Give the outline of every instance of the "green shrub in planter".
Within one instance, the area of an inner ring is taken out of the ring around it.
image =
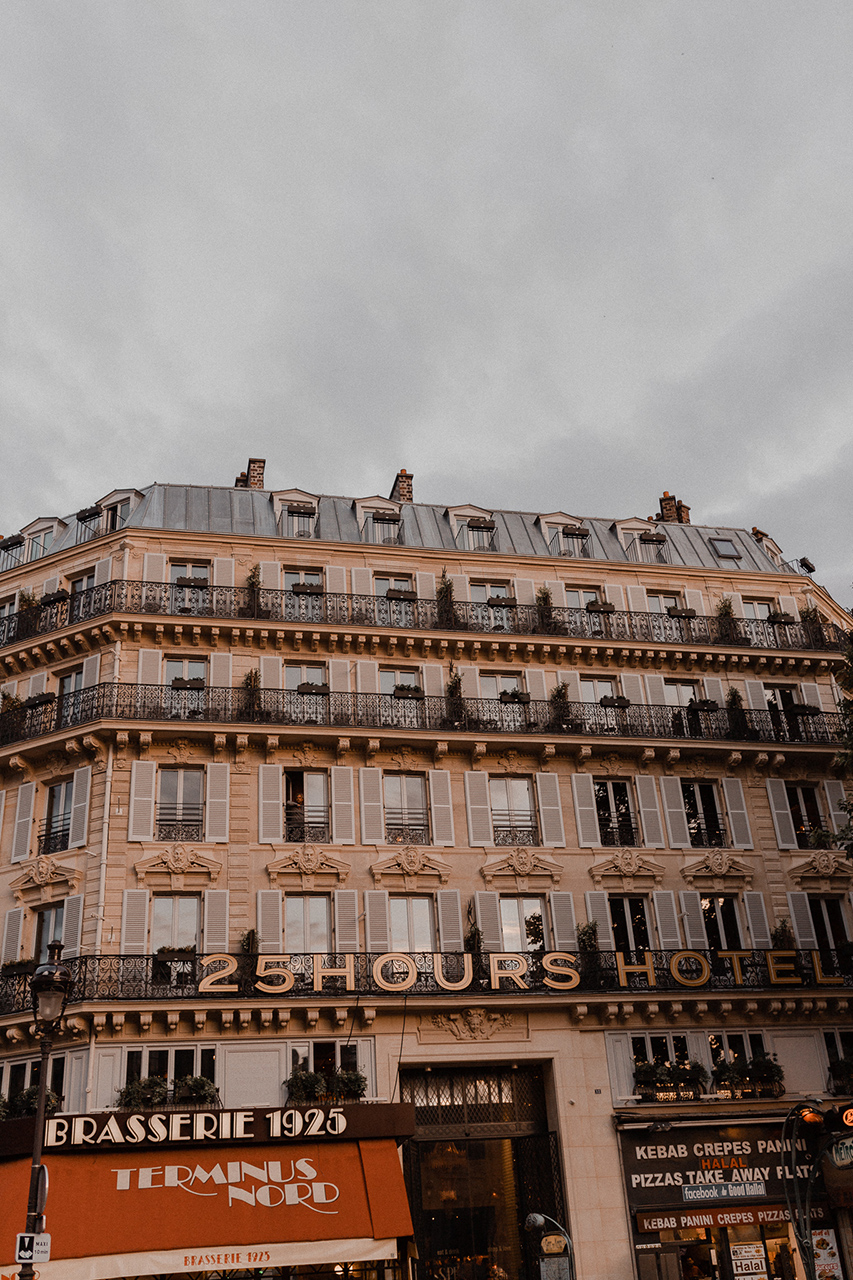
[[[358,1071],[350,1071],[338,1069],[328,1078],[328,1090],[336,1100],[356,1100],[363,1097],[367,1089],[367,1079],[364,1074]]]
[[[213,1082],[202,1076],[187,1076],[174,1081],[174,1093],[176,1100],[185,1100],[200,1103],[215,1103],[219,1101],[217,1088]]]
[[[6,1118],[11,1119],[32,1116],[36,1116],[38,1101],[38,1086],[34,1085],[16,1095],[7,1103]],[[45,1114],[50,1116],[59,1109],[61,1099],[52,1090],[48,1090],[46,1096]]]
[[[118,1092],[116,1105],[119,1109],[137,1111],[152,1110],[161,1106],[166,1102],[168,1094],[168,1086],[167,1081],[159,1077],[147,1077],[147,1078],[131,1082]]]
[[[288,1101],[298,1103],[316,1102],[328,1093],[326,1077],[321,1073],[301,1070],[297,1070],[285,1081],[288,1091]]]

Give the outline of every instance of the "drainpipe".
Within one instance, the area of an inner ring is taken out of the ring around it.
[[[109,832],[109,825],[112,775],[113,771],[113,745],[111,740],[108,747],[101,843],[99,866],[99,876],[97,906],[97,922],[95,946],[94,950],[97,957],[101,954],[101,950],[104,916],[106,878]]]

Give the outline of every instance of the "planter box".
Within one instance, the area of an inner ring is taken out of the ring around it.
[[[323,585],[319,584],[295,583],[291,588],[291,593],[299,595],[322,595],[324,590]]]
[[[203,678],[195,678],[191,679],[175,678],[171,683],[171,688],[177,690],[200,690],[205,688],[205,682]]]
[[[55,604],[62,603],[66,601],[70,598],[70,594],[67,590],[61,589],[41,597],[40,604],[43,607],[51,606]]]
[[[490,597],[486,603],[491,607],[514,607],[517,605],[517,601],[516,597],[507,596],[505,597]]]
[[[500,693],[499,698],[502,703],[509,704],[528,704],[530,701],[530,694],[523,692],[504,691]]]
[[[786,625],[794,624],[795,620],[794,617],[790,613],[784,612],[772,613],[768,616],[768,621],[775,624]]]
[[[422,690],[418,688],[395,688],[393,695],[394,697],[404,699],[421,700],[425,697]]]
[[[76,514],[76,519],[81,522],[85,522],[94,519],[102,514],[102,507],[95,505],[88,508],[79,510]]]
[[[328,683],[320,683],[302,682],[297,687],[296,692],[305,695],[328,695],[330,691]]]
[[[706,711],[715,711],[719,710],[719,705],[717,701],[712,699],[701,699],[696,701],[695,705],[695,709]]]
[[[31,709],[51,704],[55,700],[56,696],[54,692],[45,692],[26,699],[21,703],[22,709]]]
[[[207,588],[209,585],[209,580],[206,578],[197,578],[182,576],[175,579],[173,586],[187,588]]]
[[[786,714],[792,714],[798,716],[810,716],[822,714],[822,709],[809,704],[799,704],[784,709]]]
[[[392,600],[417,601],[417,594],[415,590],[389,589],[386,593],[386,599]]]
[[[615,612],[615,605],[608,602],[589,602],[586,607],[587,613],[611,613]]]
[[[630,700],[622,696],[606,696],[600,699],[599,705],[606,708],[616,708],[625,709],[631,705]]]
[[[671,618],[690,619],[695,618],[697,614],[695,609],[682,608],[678,607],[667,607],[667,613]]]
[[[7,977],[29,976],[33,974],[37,966],[35,960],[27,960],[5,964],[0,971],[0,978]]]

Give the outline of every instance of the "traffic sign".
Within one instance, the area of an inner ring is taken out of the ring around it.
[[[18,1234],[16,1238],[16,1249],[15,1258],[16,1262],[46,1262],[50,1260],[51,1235],[47,1234]]]

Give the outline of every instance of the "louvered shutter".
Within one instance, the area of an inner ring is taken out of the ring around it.
[[[441,663],[426,663],[422,665],[423,691],[427,697],[444,697],[445,690],[444,669]]]
[[[704,594],[701,590],[691,589],[687,589],[684,594],[685,602],[687,608],[694,609],[699,617],[704,617],[708,615],[708,608]]]
[[[753,948],[758,949],[770,949],[772,942],[763,893],[755,891],[746,891],[743,895],[744,906],[746,913],[749,932]]]
[[[552,598],[552,606],[560,608],[566,608],[565,586],[560,580],[546,580],[545,586],[550,590]]]
[[[84,659],[82,669],[82,677],[81,684],[83,688],[88,688],[96,686],[99,682],[100,668],[100,654],[95,653],[88,656]]]
[[[351,589],[353,595],[366,596],[374,596],[374,591],[373,575],[371,570],[366,568],[351,568]]]
[[[840,696],[833,676],[829,682],[821,682],[818,687],[820,698],[820,705],[825,713],[836,713],[839,709],[839,700]]]
[[[131,782],[128,827],[128,840],[135,842],[149,842],[153,840],[154,832],[156,785],[156,763],[148,761],[133,761],[131,768]]]
[[[631,612],[648,613],[648,602],[646,590],[643,586],[629,586],[627,588],[627,595],[629,608]]]
[[[662,706],[666,704],[665,682],[663,676],[651,674],[645,676],[645,681],[647,693],[647,701],[649,705],[656,706]]]
[[[701,896],[698,892],[690,890],[684,890],[679,893],[686,941],[688,948],[700,950],[708,950],[708,941],[701,901]]]
[[[13,680],[0,682],[0,695],[5,694],[10,697],[15,697],[17,693],[17,681]]]
[[[110,582],[112,575],[112,558],[109,557],[98,560],[94,565],[93,586],[103,586]]]
[[[655,778],[649,775],[636,775],[634,781],[643,835],[644,844],[647,848],[660,849],[665,847],[664,831],[660,813]]]
[[[810,705],[821,709],[822,705],[819,685],[815,682],[802,682],[800,686],[802,700],[805,705]]]
[[[159,650],[139,648],[137,662],[137,682],[142,685],[159,685],[161,681],[161,654]]]
[[[2,832],[6,798],[6,791],[0,791],[0,847],[2,847]]]
[[[526,680],[527,690],[533,702],[541,702],[547,700],[547,694],[545,682],[545,672],[540,668],[529,668],[526,673]]]
[[[566,844],[558,775],[539,771],[535,776],[539,814],[540,833],[543,846],[555,848],[565,848]]]
[[[212,688],[223,689],[230,689],[232,685],[232,653],[212,653],[209,658],[209,684]]]
[[[256,916],[257,920],[256,932],[259,954],[279,954],[282,949],[282,891],[277,890],[257,890]]]
[[[494,843],[488,775],[474,771],[467,771],[464,776],[465,795],[468,826],[469,843],[471,847],[490,846]]]
[[[439,945],[442,952],[460,953],[464,951],[464,935],[460,895],[459,890],[437,890],[436,897],[436,909],[439,933]]]
[[[359,948],[358,913],[358,894],[356,890],[337,889],[333,894],[335,930],[335,951],[341,953],[357,953]]]
[[[260,685],[261,689],[280,690],[282,686],[282,662],[279,657],[266,655],[262,655],[259,659]]]
[[[555,950],[575,950],[577,946],[576,920],[572,895],[570,892],[552,891],[550,895],[552,943]]]
[[[427,773],[428,782],[433,845],[437,847],[451,847],[455,844],[451,783],[450,771],[432,770]]]
[[[559,678],[560,682],[565,684],[567,689],[567,700],[571,703],[577,703],[581,701],[580,678],[579,673],[572,671],[568,671],[565,673],[560,673]]]
[[[430,573],[422,572],[417,572],[415,576],[417,597],[420,599],[427,600],[434,600],[436,595],[436,588],[435,575]]]
[[[763,683],[759,681],[746,679],[745,684],[748,708],[755,710],[767,710],[767,702]]]
[[[536,595],[535,585],[533,580],[525,579],[515,579],[514,584],[514,593],[519,605],[531,605],[535,603]]]
[[[669,838],[669,846],[674,849],[691,847],[691,839],[684,804],[681,780],[675,777],[660,777],[660,784]]]
[[[623,695],[628,698],[633,705],[644,705],[645,694],[643,678],[639,675],[630,673],[623,673],[621,677],[621,686]]]
[[[259,561],[260,584],[263,589],[279,590],[281,581],[280,574],[280,567],[278,562],[270,561]]]
[[[346,659],[329,659],[328,666],[330,693],[350,693],[350,662]]]
[[[608,893],[604,891],[586,891],[585,898],[588,922],[597,924],[597,935],[598,949],[602,951],[611,951],[615,950],[609,907]]]
[[[235,584],[235,566],[233,558],[218,557],[213,559],[212,566],[212,583],[213,587],[233,588]]]
[[[718,677],[710,677],[706,676],[704,679],[704,690],[706,698],[716,701],[721,708],[725,707],[725,692],[722,680]]]
[[[464,602],[469,600],[469,582],[466,575],[450,574],[448,576],[453,588],[453,600],[457,602]]]
[[[355,844],[353,768],[341,766],[333,766],[330,771],[331,785],[332,840],[334,844],[349,845]]]
[[[482,950],[486,952],[499,952],[503,950],[503,945],[498,894],[493,892],[478,891],[474,893],[475,916],[476,924],[479,931]]]
[[[797,840],[788,800],[785,782],[781,778],[766,779],[766,787],[779,850],[788,850],[797,848]]]
[[[55,576],[45,581],[42,587],[42,595],[48,595],[57,591],[59,586],[59,578]]]
[[[324,580],[325,590],[327,594],[345,594],[347,590],[346,575],[346,571],[344,567],[336,565],[326,565],[324,573]]]
[[[615,609],[621,612],[625,611],[625,601],[623,589],[620,585],[607,583],[604,588],[606,600],[614,605]]]
[[[229,838],[229,811],[230,765],[226,763],[208,763],[206,767],[205,838],[208,843],[227,843]]]
[[[221,890],[209,889],[204,892],[204,949],[207,954],[228,952],[229,942],[229,890]]]
[[[147,951],[147,934],[149,891],[145,889],[129,889],[124,891],[123,898],[120,949],[121,955],[144,955]]]
[[[26,859],[29,855],[36,786],[34,782],[21,783],[18,790],[11,859],[12,863]]]
[[[678,923],[678,914],[674,892],[659,890],[653,892],[653,897],[660,949],[667,951],[681,949],[681,935]]]
[[[20,907],[9,910],[5,914],[2,944],[2,951],[0,951],[0,964],[18,961],[20,957],[24,910]]]
[[[742,618],[745,616],[744,612],[742,595],[739,593],[732,592],[730,596],[735,617]]]
[[[572,774],[572,787],[579,848],[595,848],[601,845],[593,778],[584,774]]]
[[[367,952],[374,954],[387,953],[390,948],[390,913],[388,892],[383,890],[366,890],[364,894],[365,924],[365,943]]]
[[[362,844],[380,844],[385,842],[383,797],[382,793],[383,779],[382,770],[377,768],[360,768],[359,773],[359,794]]]
[[[788,892],[787,896],[789,907],[790,919],[798,948],[805,949],[816,949],[818,945],[807,892]]]
[[[87,843],[89,807],[92,772],[91,765],[75,770],[73,776],[69,839],[69,849],[80,848]]]
[[[274,764],[261,764],[258,769],[258,818],[259,834],[258,838],[260,843],[281,843],[283,838],[283,808],[282,767]]]
[[[462,695],[466,698],[479,698],[479,680],[478,671],[475,666],[466,664],[458,664],[458,672],[460,676],[462,684]]]
[[[843,782],[839,780],[829,779],[824,781],[825,798],[833,829],[836,833],[850,820],[845,810],[840,807],[846,800],[846,794]],[[2,809],[0,809],[0,823],[2,820]]]
[[[62,958],[63,962],[80,954],[82,934],[83,916],[83,895],[71,895],[65,899],[64,904],[62,932],[62,941],[63,945]]]
[[[40,695],[46,691],[47,679],[47,672],[39,672],[32,675],[29,680],[28,691],[28,697],[34,697]]]
[[[780,611],[790,613],[797,621],[799,614],[797,600],[791,595],[779,595],[779,607]]]
[[[722,784],[728,815],[733,848],[752,849],[753,843],[748,813],[742,783],[738,778],[723,777]]]
[[[167,556],[160,554],[148,553],[144,555],[143,566],[143,581],[151,583],[165,583],[167,575]]]
[[[377,694],[379,690],[379,670],[377,661],[357,660],[355,664],[356,670],[356,691],[361,694]]]

